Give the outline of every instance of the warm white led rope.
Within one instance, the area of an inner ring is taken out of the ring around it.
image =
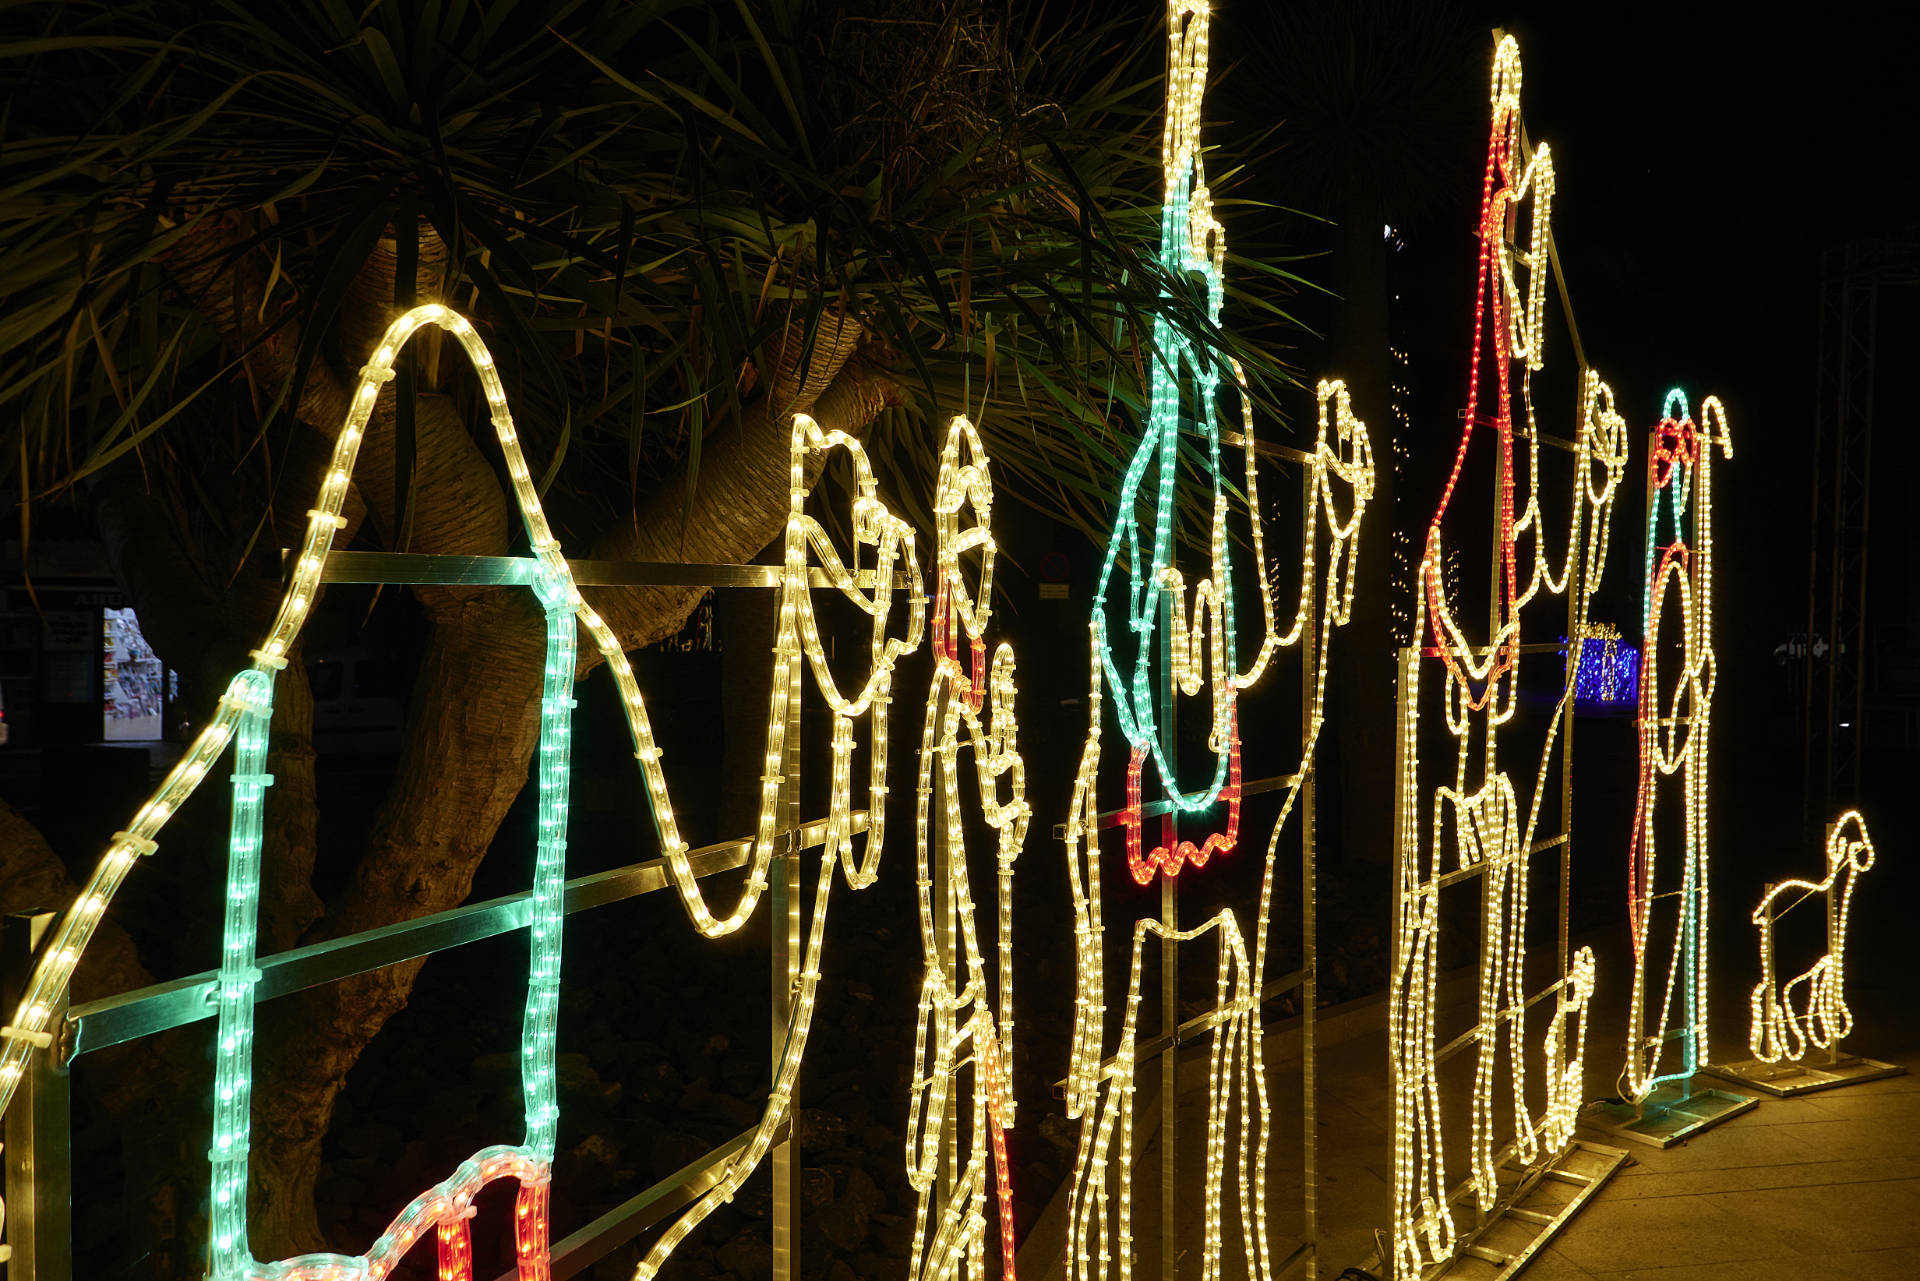
[[[1761,979],[1749,999],[1754,1025],[1747,1035],[1747,1048],[1759,1062],[1799,1061],[1812,1049],[1831,1049],[1853,1029],[1853,1011],[1847,1008],[1847,918],[1853,907],[1853,885],[1874,862],[1874,843],[1858,810],[1846,810],[1826,836],[1826,878],[1813,882],[1790,880],[1771,887],[1753,913],[1753,923],[1761,932]],[[1826,953],[1805,972],[1774,988],[1774,921],[1813,894],[1828,898]],[[1788,891],[1799,891],[1800,898],[1779,909],[1773,903]],[[1794,987],[1804,988],[1802,1000],[1795,1004]]]
[[[1566,662],[1564,689],[1548,727],[1525,809],[1501,760],[1498,731],[1516,711],[1522,611],[1539,593],[1576,593],[1569,645],[1577,652],[1606,555],[1611,506],[1625,462],[1624,429],[1610,390],[1592,371],[1585,372],[1565,554],[1556,573],[1546,544],[1538,459],[1540,437],[1529,394],[1531,372],[1544,366],[1544,305],[1554,172],[1545,144],[1522,162],[1519,45],[1507,36],[1495,52],[1490,140],[1481,217],[1481,271],[1467,415],[1454,468],[1429,531],[1415,584],[1414,657],[1404,663],[1396,879],[1399,902],[1389,1014],[1389,1052],[1394,1068],[1394,1274],[1411,1277],[1453,1256],[1459,1239],[1447,1195],[1435,1020],[1439,955],[1439,882],[1449,872],[1479,866],[1484,918],[1469,1156],[1471,1181],[1483,1211],[1497,1200],[1495,1093],[1501,1045],[1508,1051],[1515,1157],[1527,1162],[1568,1142],[1578,1098],[1586,1003],[1594,981],[1591,953],[1573,957],[1546,1040],[1547,1112],[1537,1124],[1526,1107],[1524,1012],[1528,863],[1559,730],[1575,688],[1578,663]],[[1502,485],[1494,631],[1483,646],[1474,644],[1446,597],[1442,527],[1476,426],[1484,341],[1491,336],[1498,396],[1491,408]],[[1438,657],[1444,664],[1443,714],[1454,745],[1451,779],[1429,781],[1419,755],[1421,658]],[[1514,475],[1510,375],[1519,366],[1528,460],[1523,483]],[[1505,226],[1513,207],[1532,198],[1527,249],[1508,244]],[[1531,566],[1519,573],[1520,543],[1531,534]],[[1578,1019],[1569,1057],[1567,1023]]]
[[[1004,641],[996,646],[989,673],[982,670],[997,548],[990,529],[993,492],[987,457],[972,423],[956,416],[943,447],[936,498],[935,605],[932,626],[935,660],[921,740],[916,811],[920,934],[926,966],[918,1011],[906,1156],[907,1179],[918,1195],[909,1276],[914,1281],[943,1281],[952,1276],[985,1281],[986,1183],[990,1160],[998,1200],[1004,1277],[1014,1276],[1012,1198],[1004,1133],[1013,1123],[1014,1103],[1007,1075],[1013,1051],[1011,892],[1013,871],[1032,815],[1025,793],[1025,764],[1016,744],[1014,653]],[[979,936],[961,813],[961,747],[972,750],[977,794],[986,824],[997,834],[997,1000]],[[969,1054],[973,1057],[972,1122],[965,1157],[945,1146],[950,1099],[955,1072]],[[936,882],[935,841],[945,841],[946,881]],[[941,909],[959,932],[942,937],[937,918]],[[967,588],[967,563],[977,557],[977,589]],[[963,638],[972,656],[971,673],[960,650]]]
[[[920,645],[926,614],[911,528],[880,502],[872,466],[858,440],[838,430],[824,431],[808,415],[795,414],[791,442],[791,484],[759,839],[749,888],[729,918],[712,918],[689,872],[681,893],[696,923],[707,933],[710,925],[736,929],[763,888],[775,841],[773,816],[778,805],[792,665],[805,659],[834,716],[829,818],[820,860],[814,906],[793,996],[787,1033],[768,1102],[747,1146],[729,1161],[719,1180],[659,1237],[635,1270],[636,1281],[653,1278],[675,1248],[712,1210],[729,1201],[771,1148],[777,1132],[791,1114],[792,1098],[810,1032],[820,976],[820,958],[836,864],[852,890],[867,888],[875,879],[883,838],[886,795],[887,718],[896,660]],[[843,596],[870,617],[870,671],[858,694],[849,698],[837,687],[817,630],[809,584],[809,548]],[[835,449],[844,449],[854,469],[853,558],[844,564],[823,526],[804,512],[806,463]],[[854,855],[851,765],[854,719],[869,718],[869,815],[864,857]],[[908,607],[906,635],[887,635],[895,594],[896,564],[902,560]],[[871,573],[872,591],[862,592],[856,575]],[[872,550],[872,570],[861,569],[862,547]],[[642,763],[657,772],[657,750],[650,762],[643,746]]]
[[[1763,1062],[1800,1061],[1811,1048],[1830,1049],[1851,1031],[1853,1018],[1844,998],[1844,951],[1852,896],[1858,876],[1873,866],[1877,854],[1861,814],[1848,810],[1831,827],[1826,844],[1826,876],[1818,882],[1790,878],[1771,887],[1750,917],[1758,929],[1763,978],[1750,995],[1751,1026],[1749,1048],[1755,1060]],[[1775,922],[1781,914],[1816,894],[1827,898],[1827,951],[1809,969],[1775,988]],[[1793,890],[1800,896],[1782,908],[1775,908],[1776,900]],[[1797,1006],[1795,989],[1805,989]]]
[[[1666,417],[1656,430],[1648,465],[1656,483],[1649,486],[1648,570],[1639,726],[1640,774],[1630,872],[1630,917],[1636,963],[1631,994],[1626,1061],[1619,1082],[1623,1097],[1640,1103],[1664,1082],[1689,1079],[1708,1055],[1708,755],[1716,666],[1712,643],[1713,526],[1711,467],[1716,450],[1732,457],[1732,443],[1723,405],[1713,396],[1702,402],[1698,427],[1687,414],[1684,394],[1669,392]],[[1651,958],[1649,940],[1659,865],[1658,779],[1677,774],[1682,784],[1680,879],[1675,916],[1677,927],[1663,998],[1650,1021],[1647,1010]],[[1668,697],[1661,693],[1661,630],[1669,593],[1675,595],[1681,632],[1679,672]],[[1671,1071],[1661,1072],[1669,1041],[1668,1025],[1678,1003],[1683,1008],[1679,1063]],[[1673,515],[1673,542],[1656,548],[1663,501]]]
[[[587,631],[613,674],[647,785],[670,874],[695,925],[710,936],[734,931],[749,918],[766,884],[775,844],[790,669],[804,657],[835,716],[833,788],[819,890],[785,1053],[765,1115],[747,1149],[734,1159],[720,1185],[671,1228],[639,1270],[643,1276],[756,1166],[786,1117],[811,1017],[827,895],[835,862],[855,889],[871,883],[884,832],[886,714],[895,662],[918,645],[925,619],[911,530],[878,500],[873,472],[857,440],[796,414],[790,452],[790,496],[763,799],[747,887],[732,911],[717,917],[705,904],[670,805],[658,747],[633,671],[610,627],[583,598],[547,522],[518,439],[495,362],[469,321],[446,307],[431,303],[406,312],[391,325],[360,379],[282,603],[251,670],[269,676],[280,667],[315,598],[358,452],[380,385],[390,380],[397,352],[421,326],[438,324],[459,339],[480,377],[541,577]],[[226,747],[248,706],[244,697],[223,698],[210,721],[126,830],[118,834],[42,955],[12,1022],[0,1030],[0,1112],[12,1098],[30,1052],[51,1044],[50,1011],[68,989],[74,967],[136,857],[157,849],[157,835]],[[809,582],[810,550],[837,589],[870,617],[872,671],[857,693],[844,693],[833,679],[814,619]],[[857,493],[853,505],[855,559],[843,563],[823,527],[804,512],[806,460],[843,447],[854,463]],[[544,1183],[544,1163],[536,1170],[518,1150],[490,1149],[472,1161],[472,1180],[462,1176],[416,1200],[390,1234],[401,1250],[437,1222],[435,1207],[452,1205],[451,1185],[511,1175]],[[854,856],[851,793],[852,719],[871,719],[868,837],[863,858]],[[371,1277],[383,1261],[323,1256],[262,1266],[274,1281]],[[910,596],[906,636],[888,637],[897,567]],[[860,548],[871,548],[872,565],[860,564]],[[535,1266],[523,1241],[521,1266]],[[863,575],[873,584],[870,594],[857,585]]]
[[[420,328],[433,324],[454,334],[480,377],[523,522],[540,565],[532,580],[549,608],[550,667],[543,723],[543,753],[564,762],[570,667],[557,678],[550,665],[554,638],[570,665],[573,639],[567,613],[585,608],[538,501],[493,358],[469,321],[445,307],[432,303],[409,310],[390,325],[360,376],[280,606],[251,667],[238,674],[207,725],[126,830],[118,834],[38,962],[15,1021],[0,1034],[0,1111],[11,1100],[30,1050],[51,1043],[51,1008],[66,994],[74,967],[136,856],[155,852],[159,830],[201,783],[238,729],[248,749],[235,783],[234,853],[240,860],[230,872],[229,906],[247,928],[228,932],[226,947],[246,954],[220,971],[221,1024],[230,1040],[221,1046],[216,1095],[214,1275],[278,1281],[379,1281],[415,1241],[439,1234],[442,1269],[465,1275],[464,1224],[480,1186],[508,1177],[522,1184],[516,1215],[517,1258],[522,1276],[534,1281],[546,1275],[546,1190],[551,1150],[550,1022],[545,995],[556,976],[539,970],[557,962],[557,922],[535,921],[533,930],[550,932],[537,952],[526,1031],[539,1043],[526,1050],[529,1136],[524,1146],[486,1148],[407,1206],[368,1253],[360,1256],[310,1255],[274,1263],[254,1262],[245,1237],[246,1131],[243,1107],[250,1087],[251,985],[259,975],[250,963],[251,897],[257,894],[258,811],[269,779],[261,770],[272,683],[318,595],[323,563],[344,520],[340,512],[380,387],[392,379],[396,355]],[[552,832],[542,838],[542,877],[558,877],[564,835]],[[564,815],[564,800],[549,806],[554,783],[564,794],[564,779],[548,779],[542,765],[542,813]]]
[[[1066,825],[1068,864],[1074,903],[1077,985],[1073,1041],[1066,1090],[1067,1113],[1082,1124],[1070,1189],[1067,1266],[1072,1281],[1132,1275],[1131,1199],[1132,1135],[1143,944],[1148,933],[1180,944],[1217,933],[1221,949],[1217,972],[1218,1023],[1210,1046],[1206,1176],[1203,1185],[1203,1277],[1214,1277],[1221,1267],[1225,1222],[1224,1185],[1232,1173],[1249,1276],[1271,1278],[1273,1259],[1267,1228],[1266,1160],[1270,1127],[1258,1014],[1278,840],[1311,769],[1323,718],[1330,634],[1350,619],[1359,524],[1373,490],[1373,457],[1365,426],[1352,415],[1344,383],[1318,384],[1318,430],[1303,511],[1301,590],[1293,623],[1285,635],[1275,635],[1270,596],[1264,593],[1265,637],[1247,681],[1265,668],[1276,647],[1300,644],[1319,604],[1314,643],[1302,657],[1314,680],[1309,733],[1266,849],[1253,953],[1250,958],[1239,922],[1229,909],[1188,930],[1171,931],[1153,918],[1134,926],[1125,1015],[1119,1043],[1110,1061],[1101,1056],[1105,1015],[1097,805],[1093,785],[1100,761],[1101,673],[1097,636],[1090,641],[1089,731]],[[1326,564],[1322,572],[1317,550],[1321,520],[1327,526]],[[1249,414],[1245,444],[1250,472],[1256,457]],[[1256,575],[1265,582],[1263,543],[1255,541]],[[1237,1117],[1237,1142],[1229,1160],[1228,1139]],[[1261,518],[1256,504],[1252,522],[1257,531]]]

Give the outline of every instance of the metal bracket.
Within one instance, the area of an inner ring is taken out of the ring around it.
[[[1702,1071],[1736,1084],[1762,1091],[1776,1098],[1792,1097],[1827,1089],[1907,1074],[1905,1067],[1855,1055],[1845,1055],[1828,1064],[1787,1061],[1772,1063],[1750,1060],[1703,1066]]]

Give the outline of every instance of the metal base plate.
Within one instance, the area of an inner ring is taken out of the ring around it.
[[[1651,1092],[1640,1108],[1624,1103],[1604,1103],[1592,1106],[1582,1117],[1581,1122],[1614,1136],[1662,1149],[1686,1140],[1719,1123],[1756,1107],[1758,1098],[1719,1089],[1695,1089],[1685,1096],[1677,1083],[1668,1083]]]
[[[1521,1273],[1613,1175],[1631,1160],[1627,1151],[1583,1140],[1574,1140],[1557,1157],[1530,1169],[1514,1169],[1501,1159],[1502,1196],[1481,1225],[1462,1231],[1453,1258],[1422,1270],[1418,1281],[1507,1281]],[[1456,1225],[1468,1225],[1477,1218],[1471,1184],[1463,1184],[1450,1195]],[[1378,1253],[1361,1264],[1363,1270],[1383,1277],[1388,1274]]]
[[[1791,1097],[1816,1091],[1907,1074],[1905,1067],[1858,1056],[1844,1055],[1832,1063],[1763,1062],[1750,1060],[1707,1066],[1703,1071],[1737,1084],[1762,1091],[1775,1097]]]

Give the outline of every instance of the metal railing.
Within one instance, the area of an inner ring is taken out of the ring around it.
[[[83,1055],[214,1018],[217,971],[209,971],[53,1011],[54,1044],[32,1057],[5,1121],[5,1191],[8,1281],[72,1281],[71,1063]],[[525,928],[532,920],[532,890],[316,943],[260,959],[255,999],[264,1001]],[[769,879],[772,1069],[778,1071],[800,952],[800,853],[825,843],[828,823],[799,821],[799,697],[790,688],[775,862]],[[718,1183],[727,1164],[749,1142],[753,1130],[732,1137],[551,1246],[551,1276],[557,1281],[579,1274]],[[322,570],[322,582],[515,586],[531,582],[537,559],[334,551]],[[573,561],[575,581],[584,585],[779,587],[780,566]],[[773,1275],[788,1281],[797,1273],[798,1207],[793,1125],[783,1126],[771,1151]],[[637,898],[672,885],[666,859],[655,858],[566,881],[563,906],[567,915]],[[7,1009],[17,1002],[55,913],[39,911],[8,916],[0,943],[0,983]],[[692,850],[687,856],[696,878],[746,867],[754,842],[746,837]],[[853,814],[853,832],[866,831],[868,814]],[[814,586],[830,585],[816,569]],[[519,1276],[512,1268],[499,1281]]]

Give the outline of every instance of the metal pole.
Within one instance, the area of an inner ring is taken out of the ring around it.
[[[933,896],[937,961],[944,975],[947,993],[957,992],[954,926],[956,913],[952,864],[953,833],[948,822],[953,812],[946,804],[947,789],[956,782],[948,777],[946,756],[937,753],[932,767],[935,784],[933,822],[934,829]],[[952,1205],[958,1184],[959,1156],[955,1101],[950,1088],[952,1079],[958,1074],[958,1067],[950,1068],[948,1102],[941,1124],[940,1149],[943,1154],[938,1173],[941,1197],[938,1203],[943,1209]],[[945,1011],[933,1011],[939,1029],[947,1028]],[[949,691],[941,697],[955,697]],[[944,1029],[935,1033],[944,1038]]]
[[[1304,750],[1315,734],[1313,720],[1316,670],[1325,660],[1316,654],[1315,612],[1311,603],[1305,612],[1301,648],[1301,727],[1303,751],[1299,806],[1301,838],[1301,1012],[1303,1088],[1303,1154],[1305,1281],[1316,1281],[1318,1273],[1317,1184],[1317,1111],[1315,1046],[1317,990],[1317,933],[1314,762],[1305,758]],[[1316,471],[1303,468],[1303,510],[1314,511]],[[1256,1012],[1253,1035],[1259,1035],[1259,1020]]]
[[[47,1026],[53,1029],[54,1043],[31,1054],[13,1103],[5,1118],[5,1180],[8,1239],[12,1250],[6,1273],[8,1281],[71,1281],[71,1255],[70,1080],[62,1038],[68,1000],[63,993],[52,1010]],[[9,914],[0,933],[0,978],[4,978],[4,1010],[15,1009],[32,971],[35,949],[57,916],[50,911]]]
[[[1404,996],[1398,984],[1405,960],[1403,870],[1417,863],[1418,822],[1409,818],[1412,801],[1408,777],[1408,730],[1413,718],[1410,700],[1414,668],[1419,656],[1418,647],[1410,645],[1399,650],[1397,669],[1395,763],[1396,842],[1391,868],[1389,1003],[1388,1091],[1395,1130],[1389,1141],[1397,1146],[1400,1123],[1399,1040],[1405,1033]],[[1388,1281],[1395,1281],[1397,1252],[1388,1248],[1382,1252],[1381,1262]],[[1400,1170],[1396,1160],[1396,1178]]]
[[[1178,1245],[1179,1206],[1177,1098],[1178,1027],[1180,1022],[1178,999],[1178,945],[1169,934],[1161,944],[1161,1032],[1168,1042],[1160,1057],[1161,1129],[1161,1281],[1176,1281],[1181,1251]],[[1173,803],[1178,791],[1178,745],[1171,658],[1173,614],[1171,598],[1163,595],[1160,611],[1162,679],[1160,695],[1161,727],[1166,740],[1169,775],[1161,780],[1169,804],[1161,824],[1162,845],[1171,850],[1177,842],[1177,806]],[[1177,878],[1164,867],[1160,874],[1160,906],[1162,923],[1169,932],[1178,929]]]
[[[1568,691],[1561,729],[1559,832],[1563,838],[1560,849],[1560,908],[1558,940],[1559,978],[1566,980],[1570,973],[1571,943],[1570,936],[1572,821],[1572,788],[1574,739],[1577,705],[1576,688],[1579,666],[1584,656],[1584,637],[1582,630],[1584,600],[1582,566],[1583,524],[1576,516],[1570,533],[1566,577],[1567,604],[1565,633],[1566,645],[1564,674]],[[1588,369],[1583,364],[1577,376],[1578,396],[1576,423],[1584,422],[1587,406]],[[1587,463],[1577,451],[1573,456],[1576,470],[1576,513],[1584,504]]]
[[[791,1022],[801,946],[801,894],[798,837],[800,826],[801,686],[802,664],[797,660],[789,662],[782,788],[785,816],[781,850],[770,881],[771,1023],[772,1072],[778,1073]],[[771,1270],[774,1281],[793,1281],[798,1274],[799,1222],[796,1170],[799,1112],[796,1099],[790,1105],[792,1117],[787,1137],[776,1144],[771,1151]]]

